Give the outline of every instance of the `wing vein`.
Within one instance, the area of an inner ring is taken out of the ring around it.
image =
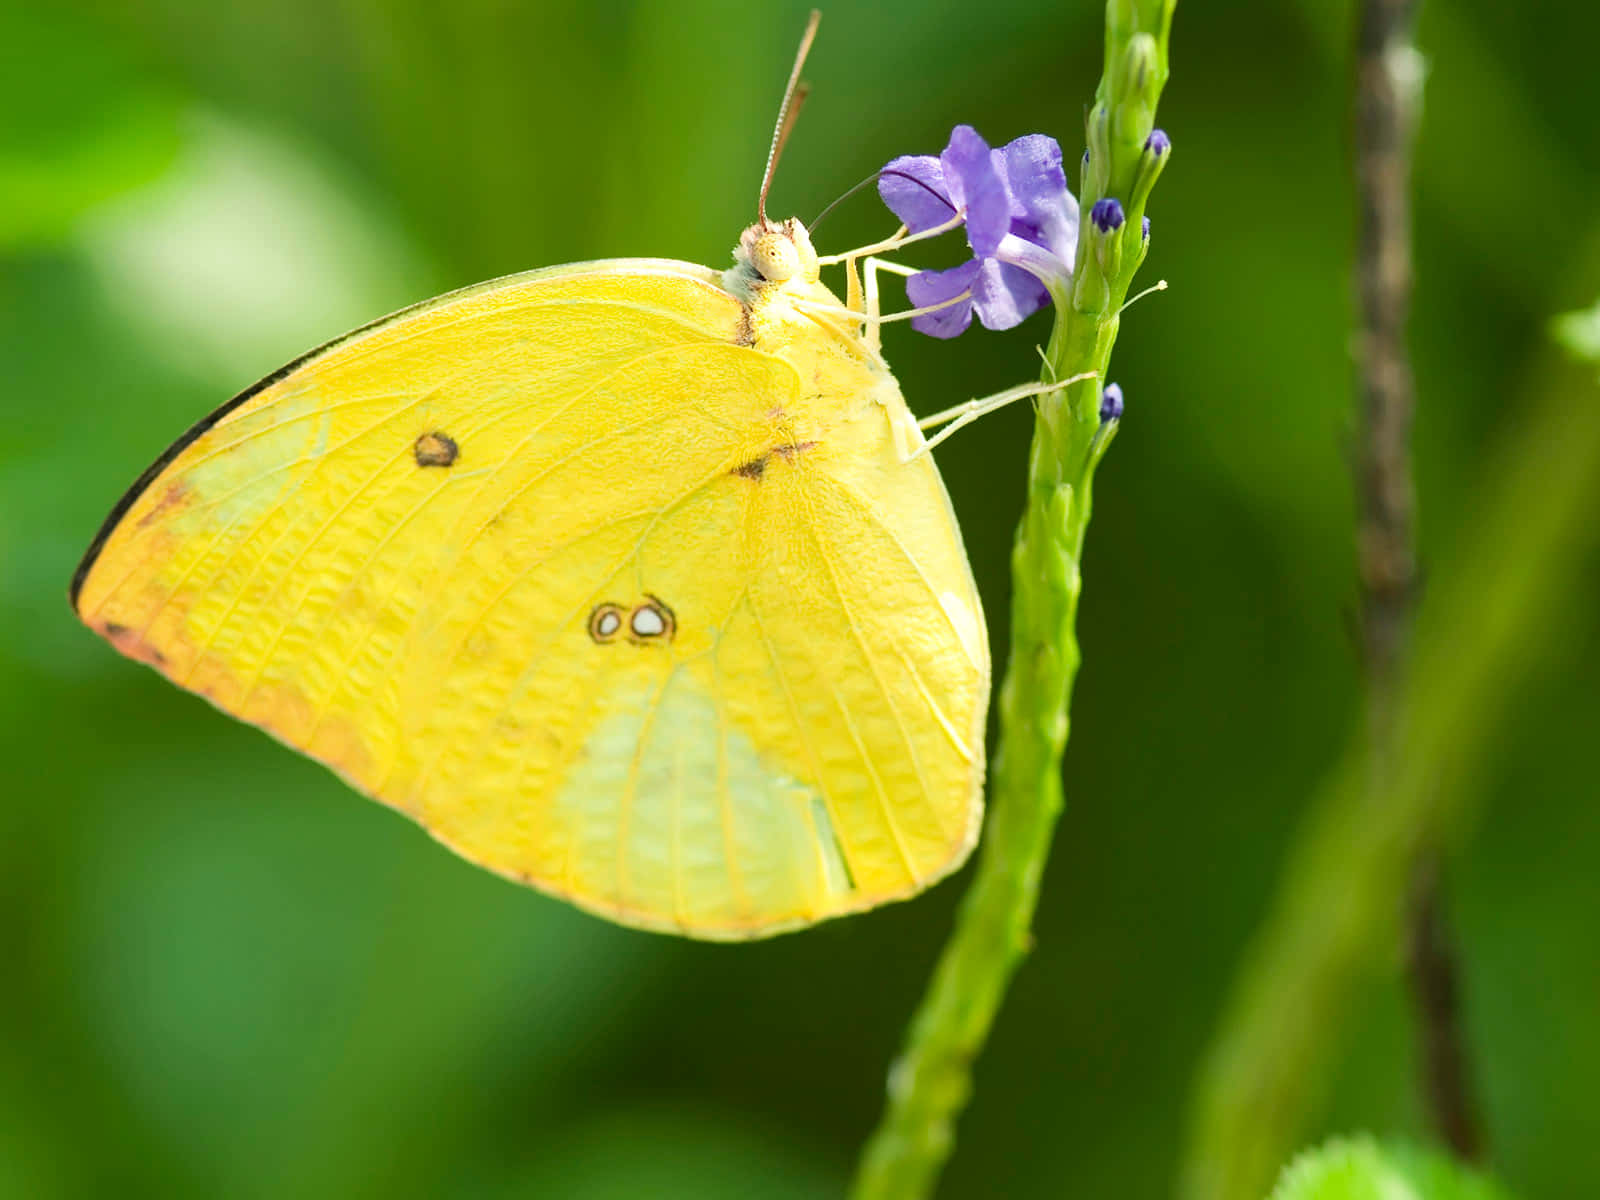
[[[893,718],[895,726],[909,754],[925,805],[932,814],[942,840],[948,843],[949,837],[916,747],[875,656],[862,636],[856,615],[846,596],[829,548],[818,533],[812,507],[806,502],[806,527],[826,568],[852,639],[858,647]],[[905,854],[902,837],[880,778],[863,748],[863,754],[873,779],[886,820]],[[861,745],[854,718],[840,699],[839,703],[850,725],[853,738]],[[920,871],[908,861],[908,869],[920,884]]]
[[[753,593],[750,600],[750,610],[770,663],[784,693],[796,731],[810,761],[818,790],[821,794],[832,824],[841,842],[841,848],[853,878],[861,878],[865,864],[860,861],[844,832],[847,827],[840,819],[813,743],[801,715],[786,673],[757,608]],[[896,843],[909,873],[915,878],[914,874],[896,835]]]
[[[891,541],[910,567],[914,570],[936,603],[940,600],[940,592],[928,577],[921,564],[893,528],[867,496],[854,486],[835,476],[828,476],[828,482],[839,490],[840,494],[855,504],[877,529]],[[964,633],[941,602],[938,607],[956,637],[958,645],[965,647]]]

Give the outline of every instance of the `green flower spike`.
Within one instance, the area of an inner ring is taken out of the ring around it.
[[[1044,382],[1082,378],[1037,398],[1035,430],[1029,456],[1027,502],[1013,548],[1012,644],[998,699],[1001,735],[993,776],[991,810],[973,881],[891,1077],[887,1110],[864,1153],[852,1192],[856,1200],[918,1200],[931,1194],[954,1142],[954,1123],[971,1091],[970,1068],[987,1038],[1009,982],[1031,945],[1030,928],[1054,828],[1062,806],[1061,758],[1068,732],[1068,702],[1080,657],[1075,631],[1082,551],[1090,513],[1093,472],[1117,426],[1118,390],[1102,432],[1103,382],[1129,288],[1150,244],[1143,209],[1172,144],[1152,124],[1167,71],[1168,34],[1175,0],[1113,0],[1107,6],[1105,68],[1087,125],[1088,152],[1079,199],[1088,215],[1077,242],[1071,286],[1052,291],[1056,320],[1045,354]]]

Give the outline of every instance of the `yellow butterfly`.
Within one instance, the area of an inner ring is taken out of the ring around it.
[[[946,491],[878,346],[873,259],[859,284],[855,259],[891,242],[820,262],[801,223],[766,220],[764,181],[759,221],[744,231],[730,271],[659,259],[615,259],[508,276],[408,308],[318,348],[256,384],[190,429],[136,481],[97,534],[71,586],[76,612],[118,649],[332,768],[354,788],[405,813],[467,859],[622,923],[716,940],[763,936],[914,894],[962,864],[979,832],[990,661],[981,607]],[[846,262],[848,304],[818,281],[823,262]]]

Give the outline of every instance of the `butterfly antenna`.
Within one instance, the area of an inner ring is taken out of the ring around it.
[[[851,187],[838,197],[826,205],[813,220],[807,223],[808,231],[812,230],[838,206],[868,186],[876,183],[882,174],[882,171],[875,171]]]
[[[836,207],[868,186],[886,177],[903,179],[927,192],[931,197],[955,211],[949,200],[920,179],[902,171],[881,169],[872,173],[851,187],[841,195],[829,203],[807,226],[808,231],[813,231]]]
[[[766,201],[779,158],[809,89],[800,85],[800,74],[816,34],[821,15],[819,10],[812,10],[805,29],[785,91],[768,156],[758,199],[758,217],[761,225],[767,226]]]

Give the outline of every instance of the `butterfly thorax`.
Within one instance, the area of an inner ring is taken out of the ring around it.
[[[809,397],[806,440],[832,441],[842,432],[837,422],[852,424],[864,417],[879,416],[915,428],[896,383],[886,364],[861,336],[861,323],[847,315],[846,305],[820,280],[818,258],[806,228],[797,218],[776,222],[758,222],[744,229],[734,255],[736,264],[723,274],[723,287],[738,299],[745,310],[745,339],[750,348],[782,358],[795,368]],[[920,436],[904,434],[896,441],[914,445]],[[849,442],[867,432],[859,429]]]

